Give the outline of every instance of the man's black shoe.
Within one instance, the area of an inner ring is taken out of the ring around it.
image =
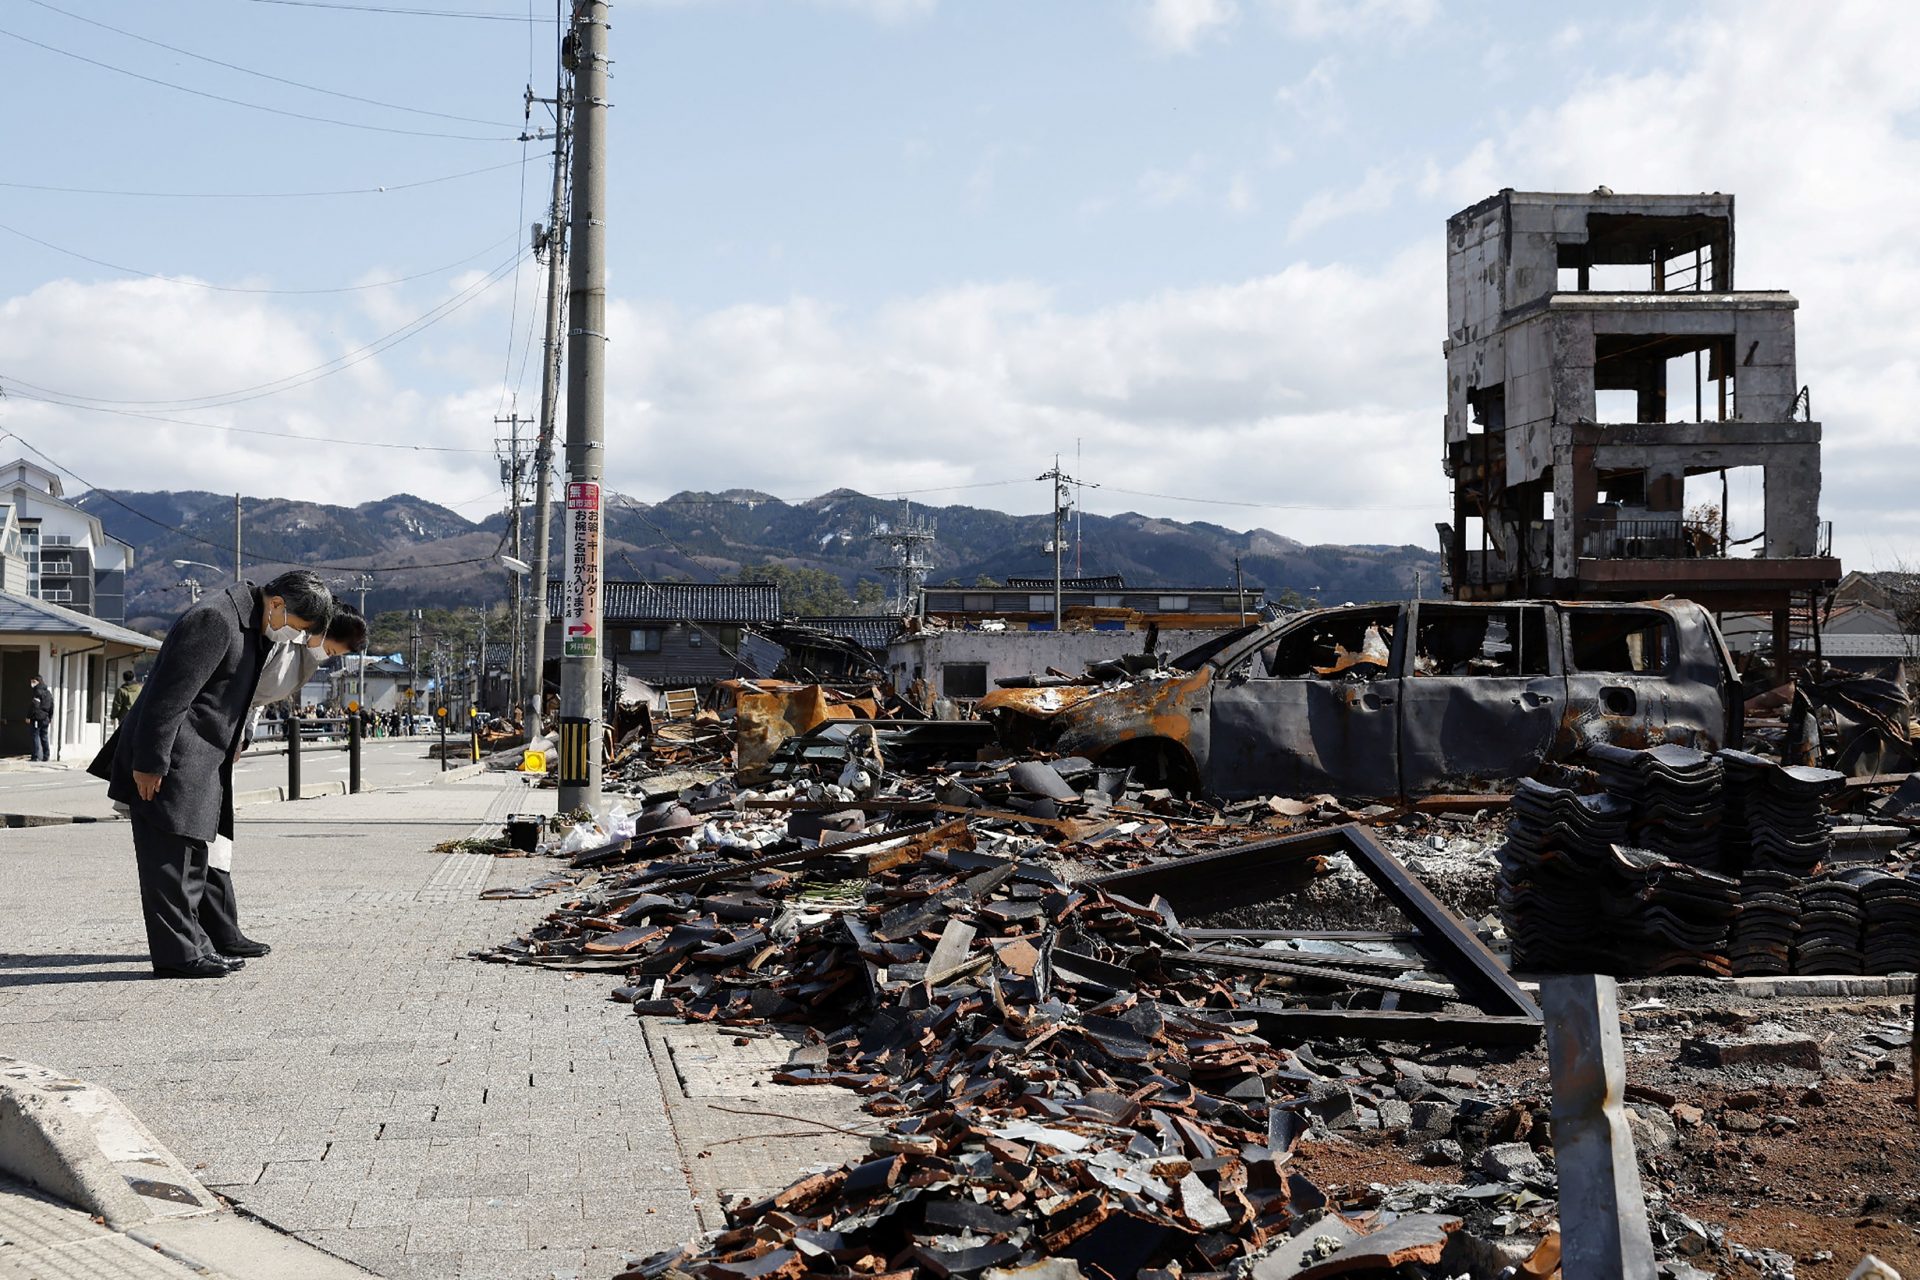
[[[208,955],[188,962],[180,966],[154,966],[155,977],[186,979],[223,978],[239,967],[241,962],[223,962],[218,956]]]
[[[265,957],[272,950],[269,944],[242,937],[232,944],[217,944],[216,948],[219,954],[226,957],[247,958]]]

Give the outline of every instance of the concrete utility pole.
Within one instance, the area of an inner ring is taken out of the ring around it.
[[[524,456],[519,432],[522,425],[534,425],[532,420],[520,417],[516,410],[509,417],[494,417],[496,428],[505,425],[508,429],[507,437],[496,440],[496,454],[504,445],[505,452],[501,459],[502,481],[508,487],[511,558],[523,562],[523,514]],[[508,570],[511,617],[509,632],[509,715],[516,714],[522,700],[522,664],[525,617],[525,567],[523,563],[519,570]]]
[[[530,739],[540,733],[545,702],[544,691],[545,639],[549,616],[549,578],[551,570],[551,517],[553,450],[563,350],[561,342],[561,279],[567,256],[567,236],[565,215],[569,94],[568,69],[563,58],[556,63],[555,125],[550,220],[536,241],[536,251],[543,239],[547,270],[547,304],[540,415],[534,455],[536,478],[535,523],[535,553],[531,577],[532,613],[527,649],[528,663],[527,687],[531,695],[533,714],[526,728]]]
[[[576,0],[571,37],[575,60],[575,141],[571,193],[567,403],[567,570],[562,613],[562,682],[559,733],[559,810],[597,810],[600,802],[602,690],[602,603],[601,482],[604,471],[605,251],[607,216],[608,8],[606,0]]]
[[[241,495],[236,492],[234,508],[234,578],[236,583],[243,581],[242,536],[242,518]]]
[[[1061,471],[1057,454],[1053,467],[1036,478],[1053,481],[1053,620],[1055,631],[1063,628],[1062,565],[1065,512],[1070,502],[1069,494],[1072,478]]]

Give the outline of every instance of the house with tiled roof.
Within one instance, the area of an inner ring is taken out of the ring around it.
[[[781,615],[780,587],[774,583],[707,583],[615,581],[603,585],[602,655],[605,662],[630,688],[622,696],[632,700],[636,683],[656,690],[705,686],[722,679],[771,674],[781,655],[779,647],[749,631],[752,626],[777,622]],[[551,582],[548,590],[547,681],[555,688],[558,684],[562,583]]]
[[[113,691],[134,660],[161,647],[159,641],[119,625],[24,593],[0,590],[0,756],[26,756],[33,750],[28,716],[30,677],[38,674],[54,699],[54,715],[48,734],[53,759],[92,758],[111,731],[109,712]]]

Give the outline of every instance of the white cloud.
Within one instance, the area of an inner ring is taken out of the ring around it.
[[[1242,170],[1232,175],[1225,194],[1224,203],[1227,210],[1237,216],[1243,216],[1254,211],[1257,201],[1252,188],[1251,180],[1246,171]]]
[[[1288,225],[1287,236],[1289,242],[1297,241],[1318,230],[1346,218],[1380,212],[1388,208],[1403,185],[1403,178],[1399,173],[1386,167],[1376,167],[1368,170],[1359,184],[1342,190],[1323,190],[1310,197]]]
[[[939,0],[815,0],[827,7],[849,10],[885,23],[896,23],[928,17],[936,11]]]
[[[1278,106],[1296,115],[1322,132],[1337,132],[1345,126],[1345,104],[1338,88],[1339,59],[1328,57],[1320,60],[1299,79],[1276,90],[1275,101]]]
[[[1204,39],[1222,32],[1238,18],[1237,0],[1149,0],[1138,12],[1139,23],[1150,43],[1163,53],[1192,53]]]
[[[1137,188],[1142,199],[1150,206],[1163,207],[1192,201],[1199,195],[1203,178],[1210,165],[1210,159],[1202,154],[1194,154],[1179,169],[1153,168],[1145,171],[1137,181]]]

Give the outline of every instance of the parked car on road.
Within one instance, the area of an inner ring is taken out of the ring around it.
[[[1590,741],[1637,747],[1672,741],[1709,750],[1740,742],[1741,701],[1731,658],[1712,615],[1692,602],[1669,600],[1634,604],[1519,601],[1487,604],[1415,601],[1313,610],[1244,630],[1171,662],[1176,674],[1108,687],[1001,688],[980,703],[1010,741],[1137,767],[1174,785],[1231,800],[1269,794],[1391,797],[1503,787],[1553,761],[1573,760]]]

